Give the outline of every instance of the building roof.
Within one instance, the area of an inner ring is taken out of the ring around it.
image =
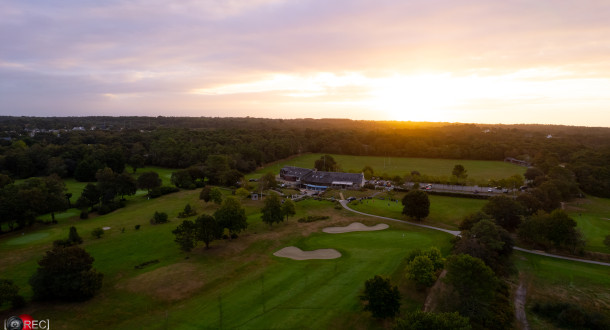
[[[286,166],[282,168],[281,172],[283,175],[292,176],[299,178],[301,178],[313,171],[312,169],[308,169],[304,168],[290,166]]]
[[[330,185],[334,182],[343,182],[339,184],[347,184],[344,182],[348,182],[348,184],[361,183],[363,180],[363,173],[352,173],[334,172],[314,171],[301,178],[301,180],[310,183],[322,184],[326,185]]]

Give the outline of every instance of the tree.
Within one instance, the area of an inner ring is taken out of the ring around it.
[[[419,221],[429,215],[430,207],[430,202],[427,193],[419,190],[410,190],[403,198],[402,203],[404,207],[402,213]]]
[[[196,235],[196,239],[204,242],[206,249],[209,249],[209,245],[212,241],[217,239],[221,237],[223,228],[219,224],[217,220],[212,216],[204,214],[198,217],[196,221],[196,229],[197,231]]]
[[[415,281],[419,289],[421,289],[432,286],[436,280],[436,275],[434,269],[434,265],[432,261],[426,256],[421,255],[414,258],[409,264],[407,268],[407,277]]]
[[[125,195],[132,196],[136,194],[137,190],[137,183],[135,178],[128,172],[124,171],[116,177],[116,192],[123,200]]]
[[[277,187],[277,182],[274,174],[270,172],[268,172],[261,177],[258,182],[259,184],[259,190],[262,190],[273,189]]]
[[[0,279],[0,307],[2,307],[5,303],[10,302],[13,308],[18,308],[22,307],[25,303],[24,298],[18,294],[19,288],[12,280],[4,279]]]
[[[203,187],[200,193],[199,198],[200,200],[204,200],[206,203],[210,201],[210,194],[212,187],[210,186],[206,186],[204,187]]]
[[[370,180],[373,177],[374,171],[372,167],[368,165],[366,165],[362,170],[362,172],[366,180]]]
[[[448,313],[436,313],[420,311],[419,310],[407,314],[405,318],[397,320],[394,330],[427,330],[431,329],[438,330],[471,330],[472,328],[468,318],[461,316],[458,312]]]
[[[282,209],[279,197],[276,193],[272,192],[267,195],[264,201],[264,205],[261,210],[262,214],[262,221],[270,226],[274,223],[278,223],[284,221],[283,216]]]
[[[196,187],[193,179],[190,174],[188,170],[178,170],[180,171],[173,172],[171,175],[171,183],[175,185],[176,187],[184,189],[195,189]]]
[[[176,229],[171,232],[175,235],[175,241],[180,245],[180,249],[186,252],[190,252],[194,247],[196,243],[197,239],[197,228],[194,222],[189,220],[184,220]]]
[[[83,189],[81,196],[77,202],[77,205],[82,208],[86,207],[90,207],[99,203],[101,196],[101,194],[97,186],[89,182]]]
[[[222,203],[222,199],[223,197],[220,188],[216,187],[212,187],[209,194],[210,198],[210,200],[217,204],[221,204]]]
[[[82,244],[83,240],[82,239],[77,232],[77,229],[73,226],[71,226],[69,230],[69,233],[68,242],[72,245]]]
[[[240,188],[239,188],[235,191],[235,195],[238,196],[242,199],[243,199],[247,198],[250,194],[250,192],[246,189],[242,187]]]
[[[463,218],[458,227],[461,230],[470,230],[475,224],[484,219],[492,220],[493,218],[490,216],[481,211],[477,211],[477,212],[469,214]]]
[[[96,173],[97,185],[101,195],[102,204],[113,201],[117,193],[118,189],[116,182],[116,175],[113,170],[108,167],[100,170]]]
[[[393,318],[398,312],[400,308],[400,302],[401,296],[396,286],[392,286],[389,279],[376,275],[375,277],[366,281],[365,286],[364,293],[360,296],[360,300],[369,302],[364,307],[364,311],[370,311],[375,318]]]
[[[210,201],[212,201],[216,203],[217,204],[221,204],[222,200],[222,194],[221,190],[217,187],[205,186],[200,193],[200,199],[204,200],[206,203]]]
[[[98,239],[104,234],[104,230],[102,228],[98,227],[94,229],[91,234],[92,234],[92,236]]]
[[[101,288],[102,284],[103,275],[92,268],[94,258],[81,248],[76,246],[63,248],[58,247],[46,252],[46,255],[38,262],[39,266],[34,275],[30,278],[29,283],[31,284],[35,299],[40,300],[48,300],[57,299],[67,301],[80,301],[88,299],[94,296],[97,291]]]
[[[453,255],[447,258],[446,267],[447,272],[444,281],[452,286],[457,294],[457,297],[450,298],[452,306],[462,315],[470,318],[471,320],[485,318],[489,313],[489,306],[494,299],[495,291],[498,287],[498,281],[492,269],[485,265],[482,260],[466,254],[460,254],[458,255]]]
[[[321,158],[315,161],[314,166],[317,170],[322,171],[326,171],[335,172],[339,170],[339,165],[338,165],[333,157],[329,155],[323,155]]]
[[[463,165],[458,164],[456,165],[455,165],[452,171],[452,175],[460,179],[466,179],[468,175],[466,170]]]
[[[245,210],[237,199],[233,197],[227,197],[222,203],[220,207],[214,214],[215,219],[218,221],[220,227],[229,229],[229,234],[238,233],[247,228],[247,218],[245,214]]]
[[[163,212],[158,212],[156,210],[153,216],[150,221],[152,225],[153,224],[158,224],[167,223],[168,221],[168,217],[167,213]]]
[[[467,254],[480,259],[484,261],[486,265],[493,269],[497,274],[506,275],[511,271],[513,267],[510,257],[513,251],[514,241],[507,231],[490,220],[483,219],[472,226],[470,230],[463,231],[460,238],[455,242],[454,251],[457,253]]]
[[[193,210],[191,206],[187,203],[184,208],[183,211],[179,213],[178,218],[184,218],[196,215],[198,213],[194,210]]]
[[[518,232],[519,238],[525,242],[545,249],[554,248],[564,250],[569,250],[573,253],[582,248],[584,244],[580,231],[576,228],[577,223],[562,210],[555,210],[550,214],[540,211],[524,221],[520,226]]]
[[[159,177],[158,173],[154,172],[150,171],[152,172],[145,172],[140,175],[137,180],[137,184],[138,188],[142,189],[146,189],[149,195],[152,189],[161,186],[162,181]]]
[[[212,184],[222,184],[225,180],[225,173],[230,169],[228,160],[228,156],[218,155],[209,155],[206,161],[206,167],[205,165],[208,181]]]
[[[609,249],[610,247],[610,235],[606,235],[604,239],[604,243]]]
[[[283,204],[282,205],[282,213],[286,218],[287,221],[289,217],[290,216],[294,216],[296,213],[296,206],[294,201],[290,199],[285,199]]]
[[[490,198],[482,210],[483,212],[492,216],[496,223],[509,231],[513,231],[521,223],[521,216],[524,212],[523,207],[518,202],[511,198],[501,195],[503,196],[495,196]]]
[[[67,210],[68,206],[68,203],[66,199],[66,195],[67,189],[65,184],[61,178],[57,174],[53,174],[43,179],[43,182],[45,194],[45,204],[47,209],[51,214],[52,222],[56,224],[55,216],[55,212],[59,212]]]

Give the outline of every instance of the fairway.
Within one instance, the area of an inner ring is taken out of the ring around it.
[[[567,204],[566,209],[570,215],[577,223],[586,240],[586,249],[597,252],[610,253],[610,247],[606,246],[603,242],[606,235],[610,235],[610,199],[588,196],[587,199],[578,199]]]
[[[430,205],[430,215],[422,221],[422,223],[448,229],[457,230],[459,224],[465,216],[478,211],[488,202],[485,200],[429,195]],[[410,220],[402,214],[403,206],[400,201],[405,194],[396,194],[397,201],[380,200],[376,198],[365,200],[355,204],[349,204],[349,208],[362,212],[372,214],[403,220]]]
[[[336,210],[333,203],[311,200],[297,203],[297,215],[286,222],[270,228],[260,221],[261,202],[244,201],[250,226],[237,240],[215,242],[208,252],[200,247],[191,253],[189,259],[178,249],[171,232],[181,220],[174,218],[188,201],[199,213],[211,213],[218,206],[198,201],[199,190],[175,193],[151,201],[136,196],[125,208],[106,215],[84,220],[73,218],[63,220],[58,224],[22,237],[13,237],[0,244],[0,252],[9,258],[0,259],[0,277],[14,279],[28,300],[32,293],[27,281],[36,268],[36,262],[51,245],[52,240],[66,236],[70,225],[75,225],[85,241],[83,247],[95,258],[94,267],[104,274],[104,285],[100,294],[91,300],[80,304],[61,304],[34,311],[24,310],[43,318],[51,318],[58,327],[79,328],[157,328],[166,324],[179,329],[200,329],[220,327],[254,329],[274,327],[288,328],[328,328],[332,326],[347,328],[374,326],[372,319],[362,313],[358,296],[362,289],[364,281],[378,274],[405,282],[403,258],[413,249],[437,246],[447,255],[451,236],[445,233],[394,223],[387,230],[333,234],[323,233],[321,228],[346,225],[357,221],[369,226],[380,223],[344,210]],[[273,256],[274,252],[286,246],[295,246],[303,250],[331,248],[342,253],[338,259],[297,261]],[[151,226],[148,221],[155,210],[167,212],[171,223]],[[296,221],[299,216],[329,214],[330,220],[303,224]],[[405,308],[420,308],[423,301],[416,293],[414,297],[405,297]],[[101,239],[94,239],[89,234],[94,227],[111,226]],[[160,262],[139,270],[133,266],[156,258]],[[135,224],[143,225],[139,231],[134,229]]]
[[[478,182],[486,182],[492,179],[500,179],[509,177],[513,175],[522,175],[527,168],[499,161],[460,160],[446,159],[410,158],[386,157],[360,156],[340,155],[331,155],[341,167],[342,171],[359,172],[366,166],[371,166],[374,170],[375,175],[386,174],[390,176],[404,176],[412,171],[418,171],[422,174],[439,177],[443,176],[447,177],[451,176],[454,165],[460,164],[464,166],[468,173],[468,178],[473,179]],[[321,158],[322,154],[306,154],[270,164],[247,176],[249,178],[254,177],[258,177],[265,173],[270,171],[277,174],[283,166],[293,166],[307,168],[313,168],[316,160]]]

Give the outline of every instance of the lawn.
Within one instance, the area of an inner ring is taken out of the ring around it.
[[[468,172],[468,177],[477,181],[486,182],[491,179],[500,179],[509,177],[516,174],[521,175],[525,172],[525,168],[505,162],[497,161],[462,160],[444,159],[407,158],[339,155],[332,155],[333,157],[341,167],[343,171],[360,172],[366,165],[371,166],[374,170],[375,174],[381,174],[385,173],[391,176],[399,175],[403,176],[413,171],[418,171],[422,174],[433,176],[451,176],[453,168],[456,164],[460,164],[464,166]],[[323,154],[306,154],[275,162],[268,165],[248,175],[247,178],[256,178],[270,171],[278,175],[280,169],[284,166],[294,166],[308,168],[313,168],[315,160],[319,159]]]
[[[430,203],[430,215],[421,223],[449,229],[457,230],[460,222],[467,215],[479,211],[487,201],[483,200],[464,198],[429,195]],[[360,203],[353,203],[349,204],[350,208],[363,212],[402,220],[411,220],[402,214],[403,205],[400,201],[405,194],[396,194],[395,197],[398,201],[392,202],[386,199],[382,200],[375,198],[361,201]]]
[[[185,254],[179,251],[171,232],[181,220],[174,218],[188,202],[200,213],[212,213],[218,206],[198,200],[199,190],[175,193],[152,200],[134,196],[125,208],[106,215],[78,221],[77,217],[61,219],[57,225],[43,226],[29,232],[6,235],[0,239],[0,277],[14,279],[21,288],[21,293],[29,299],[32,293],[27,281],[36,268],[36,263],[51,246],[53,240],[66,237],[69,226],[74,225],[85,241],[83,246],[95,259],[94,267],[104,274],[104,285],[100,294],[88,302],[75,304],[31,304],[18,313],[28,313],[40,319],[51,319],[58,328],[158,328],[167,325],[181,329],[219,328],[222,308],[222,326],[227,328],[300,327],[327,328],[333,326],[344,328],[376,327],[374,321],[360,311],[358,296],[365,280],[379,274],[392,277],[398,284],[405,281],[403,258],[411,249],[437,246],[448,254],[451,235],[390,222],[390,229],[376,232],[337,234],[324,234],[319,229],[333,225],[346,225],[356,220],[372,225],[377,222],[344,210],[336,210],[331,202],[308,200],[297,203],[297,214],[288,221],[270,228],[260,221],[260,201],[243,200],[251,225],[237,240],[214,242],[210,250],[196,249],[185,260]],[[304,249],[335,248],[344,255],[334,260],[295,261],[273,256],[273,252],[293,244]],[[169,224],[151,225],[148,221],[155,211],[167,212],[171,220]],[[297,223],[297,218],[311,214],[331,215],[331,219],[307,224]],[[420,308],[424,297],[415,293],[404,299],[405,308]],[[94,227],[111,227],[100,240],[89,235]],[[141,269],[134,269],[135,265],[157,258],[160,262]],[[136,224],[142,225],[140,230],[133,229]]]
[[[566,209],[572,218],[578,223],[578,227],[583,234],[586,240],[586,249],[597,252],[610,253],[610,247],[606,246],[603,242],[606,235],[610,235],[610,199],[588,196],[587,199],[578,199],[567,204]]]

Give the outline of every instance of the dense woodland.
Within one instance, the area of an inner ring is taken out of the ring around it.
[[[39,118],[31,117],[0,117],[0,172],[15,179],[49,175],[55,173],[62,177],[73,177],[81,181],[94,181],[96,170],[109,167],[119,174],[127,164],[137,168],[147,165],[182,168],[198,164],[205,164],[210,155],[221,155],[227,157],[228,166],[242,173],[247,173],[266,163],[305,152],[357,155],[484,160],[502,160],[508,156],[531,162],[543,172],[558,164],[563,164],[574,173],[583,192],[610,198],[610,128],[598,128],[540,125],[492,125],[357,121],[338,119],[301,119],[289,120],[246,118],[103,117]]]

